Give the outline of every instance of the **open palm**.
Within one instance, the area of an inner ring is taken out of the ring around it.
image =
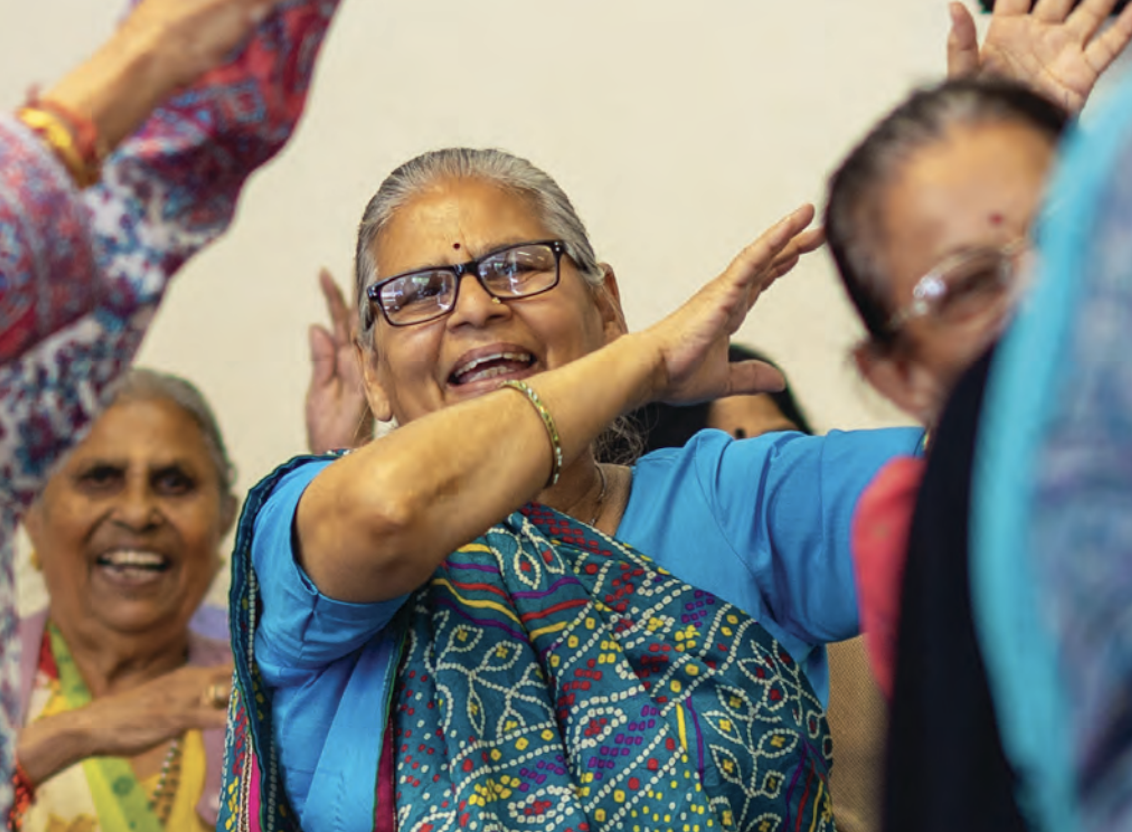
[[[948,44],[948,68],[950,78],[986,72],[1003,76],[1028,84],[1073,112],[1081,111],[1098,79],[1132,39],[1132,4],[1110,26],[1103,27],[1117,0],[1085,0],[1074,10],[1072,0],[1038,0],[1031,12],[1029,0],[998,0],[981,51],[978,44],[974,21],[966,7],[959,3],[951,3],[952,28]]]
[[[315,324],[310,327],[311,377],[306,397],[306,422],[309,450],[313,453],[322,453],[331,450],[356,447],[368,441],[372,434],[372,419],[365,396],[361,369],[354,345],[352,326],[355,318],[340,289],[330,274],[324,270],[319,274],[319,285],[326,302],[331,321],[331,328]]]

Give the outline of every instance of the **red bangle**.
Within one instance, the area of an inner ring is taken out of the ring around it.
[[[8,825],[9,830],[21,830],[23,823],[24,817],[31,806],[35,801],[35,786],[17,759],[13,776],[14,801],[9,814]]]

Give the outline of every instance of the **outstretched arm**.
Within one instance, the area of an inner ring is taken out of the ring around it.
[[[993,73],[1028,84],[1074,113],[1081,110],[1099,78],[1132,39],[1132,5],[1128,6],[1106,29],[1105,23],[1117,0],[1084,0],[1074,10],[1072,0],[1039,0],[1031,12],[1029,0],[997,0],[987,35],[980,49],[974,20],[966,7],[957,1],[950,4],[952,26],[948,41],[948,75],[953,78],[981,73]]]
[[[534,497],[553,506],[566,483],[547,489],[551,463],[546,426],[524,396],[513,390],[501,390],[420,417],[328,466],[306,487],[295,516],[299,555],[306,573],[323,594],[340,601],[370,603],[394,599],[421,586],[449,553]],[[728,363],[728,343],[763,290],[821,241],[821,230],[803,231],[815,215],[811,205],[790,214],[740,254],[722,275],[706,285],[677,311],[645,331],[619,337],[600,349],[528,380],[556,422],[565,470],[585,453],[599,433],[619,415],[649,401],[687,403],[782,388],[779,372],[760,362]]]

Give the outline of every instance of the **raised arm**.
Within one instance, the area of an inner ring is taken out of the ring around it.
[[[993,73],[1030,85],[1074,113],[1082,110],[1098,79],[1132,39],[1132,5],[1128,6],[1106,28],[1106,22],[1117,0],[1084,0],[1074,10],[1072,0],[1039,0],[1031,12],[1029,0],[997,0],[986,37],[980,49],[974,20],[966,7],[957,1],[950,4],[952,26],[948,41],[948,75],[952,78],[984,72]]]
[[[0,264],[0,309],[12,310],[0,323],[0,362],[9,360],[88,310],[99,294],[100,276],[93,263],[93,233],[85,219],[81,201],[59,145],[48,142],[51,130],[36,134],[14,118],[0,119],[0,226],[6,230],[5,260]],[[54,122],[79,145],[79,123],[69,121],[73,116],[93,129],[93,142],[88,151],[98,158],[112,151],[143,122],[160,102],[222,61],[225,55],[240,43],[278,0],[147,0],[136,7],[110,39],[95,53],[37,99],[48,115],[60,116]]]
[[[505,388],[419,418],[328,467],[308,486],[297,511],[298,553],[308,575],[324,594],[341,601],[372,602],[395,598],[421,585],[447,555],[531,498],[554,505],[568,482],[546,489],[552,463],[547,430],[538,414],[522,393]],[[802,232],[814,215],[807,205],[780,222],[738,256],[727,270],[672,315],[642,333],[621,336],[605,347],[558,368],[533,377],[529,382],[556,422],[566,471],[616,416],[648,401],[691,402],[780,388],[782,379],[775,369],[761,363],[728,364],[727,344],[764,288],[793,265],[799,254],[820,245],[821,231]]]
[[[245,179],[284,145],[302,111],[315,57],[337,3],[332,0],[291,1],[260,22],[256,34],[232,62],[212,71],[162,107],[106,161],[101,183],[79,194],[38,139],[14,119],[0,119],[0,160],[15,158],[19,166],[0,165],[0,224],[11,241],[0,264],[0,285],[12,287],[0,307],[17,310],[2,326],[0,362],[0,498],[18,514],[34,497],[55,462],[98,413],[104,392],[130,362],[172,274],[194,253],[226,230]],[[183,8],[223,7],[219,0],[156,0],[155,5]],[[246,0],[223,0],[234,7],[263,8]]]

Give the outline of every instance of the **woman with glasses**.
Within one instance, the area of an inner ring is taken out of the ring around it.
[[[919,444],[920,431],[903,429],[828,435],[774,434],[742,440],[709,430],[681,449],[658,450],[629,467],[597,463],[594,445],[619,415],[650,401],[689,402],[775,389],[782,377],[760,362],[728,363],[728,341],[762,290],[820,241],[808,206],[793,212],[737,257],[730,267],[669,317],[643,332],[626,333],[614,271],[598,260],[572,204],[553,180],[528,162],[499,151],[451,149],[420,155],[394,171],[370,201],[360,226],[355,267],[366,394],[375,416],[399,427],[342,458],[301,458],[282,467],[251,494],[235,548],[233,602],[237,687],[224,818],[254,829],[739,829],[832,828],[827,784],[831,750],[822,706],[828,682],[823,643],[852,636],[857,624],[847,527],[860,490],[886,460]]]

